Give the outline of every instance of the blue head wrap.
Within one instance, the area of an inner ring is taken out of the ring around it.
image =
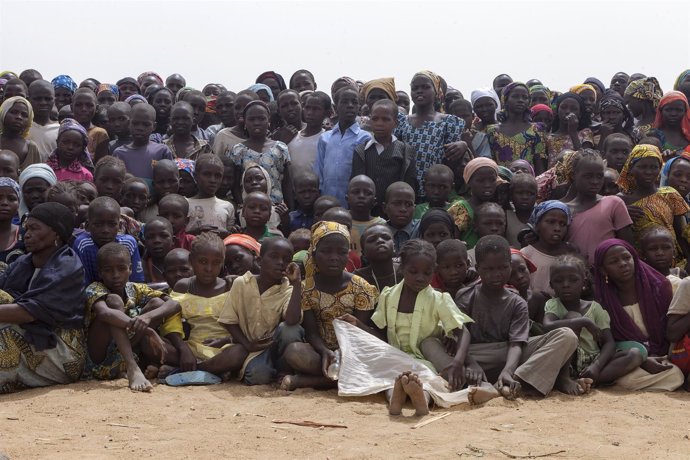
[[[560,210],[565,213],[567,217],[567,222],[569,226],[571,224],[572,216],[570,210],[566,204],[560,201],[556,200],[547,200],[537,205],[534,209],[529,219],[528,223],[534,226],[536,226],[544,214],[552,210],[556,209]]]

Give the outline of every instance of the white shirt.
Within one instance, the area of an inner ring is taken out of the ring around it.
[[[373,137],[372,138],[372,139],[367,142],[365,146],[365,150],[369,149],[372,145],[374,145],[376,150],[379,155],[385,150],[385,146],[380,143]],[[396,136],[392,135],[391,143],[395,142],[397,140]]]

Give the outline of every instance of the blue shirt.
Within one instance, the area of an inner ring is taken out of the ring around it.
[[[344,135],[337,123],[332,130],[321,134],[317,147],[317,155],[314,167],[314,171],[319,179],[321,195],[331,195],[336,197],[341,201],[341,206],[347,208],[346,195],[351,174],[353,157],[355,149],[359,144],[367,142],[371,139],[371,134],[361,129],[356,122],[346,129]]]
[[[313,214],[307,214],[302,211],[298,209],[289,213],[290,223],[290,232],[302,228],[310,229],[313,224],[314,219]]]
[[[418,237],[418,229],[420,221],[419,219],[413,219],[403,228],[397,228],[392,225],[389,221],[385,223],[393,233],[395,255],[398,256],[401,248],[404,243],[410,240]]]
[[[83,232],[77,236],[72,246],[75,251],[81,260],[84,268],[86,286],[95,281],[102,281],[99,275],[97,267],[96,259],[99,248],[92,239],[90,232]],[[143,267],[136,240],[132,236],[123,234],[116,234],[116,241],[125,246],[128,250],[131,256],[132,270],[129,281],[143,283],[145,283]]]

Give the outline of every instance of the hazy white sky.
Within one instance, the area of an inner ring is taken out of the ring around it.
[[[321,89],[328,91],[332,81],[343,74],[362,80],[394,75],[398,89],[409,91],[410,77],[420,69],[433,69],[467,96],[473,88],[490,85],[494,76],[505,71],[518,81],[537,77],[552,89],[563,90],[589,76],[596,76],[607,84],[615,71],[640,72],[658,77],[664,91],[669,90],[678,74],[690,66],[690,1],[508,1],[364,1],[132,1],[67,1],[0,0],[0,68],[18,71],[36,67],[48,81],[62,72],[70,75],[78,82],[90,76],[111,84],[125,76],[136,76],[144,70],[155,70],[164,77],[174,72],[182,73],[189,85],[199,88],[209,82],[219,82],[236,91],[248,87],[263,70],[276,70],[288,80],[293,71],[303,67],[312,70]]]

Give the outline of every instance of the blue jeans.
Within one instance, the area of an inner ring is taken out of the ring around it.
[[[248,385],[262,385],[270,383],[274,380],[277,374],[277,368],[282,367],[281,358],[287,346],[294,342],[304,342],[304,329],[299,325],[290,326],[283,322],[278,325],[274,334],[272,344],[260,354],[251,360],[247,365],[244,373],[243,382]]]

